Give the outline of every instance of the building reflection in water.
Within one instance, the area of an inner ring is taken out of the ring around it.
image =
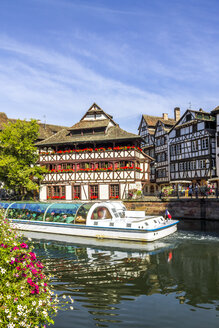
[[[156,249],[152,251],[122,250],[106,247],[92,247],[76,245],[68,245],[56,242],[35,242],[36,252],[46,261],[50,272],[54,273],[54,284],[56,291],[60,294],[64,293],[74,298],[75,302],[75,308],[84,307],[100,327],[104,323],[120,323],[119,303],[127,301],[133,301],[141,295],[167,295],[172,294],[178,304],[186,304],[198,308],[219,310],[219,255],[218,250],[219,242],[215,241],[210,243],[205,242],[181,241],[177,243],[167,243],[166,247]]]

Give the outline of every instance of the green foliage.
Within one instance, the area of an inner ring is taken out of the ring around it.
[[[48,171],[44,168],[36,165],[38,158],[37,148],[33,145],[37,141],[39,127],[35,119],[30,121],[30,122],[18,120],[15,123],[5,126],[5,128],[0,134],[0,181],[3,182],[6,189],[11,189],[20,194],[21,194],[24,187],[28,191],[39,190],[38,182],[43,179],[43,174]]]
[[[141,198],[142,192],[141,190],[137,190],[136,193],[136,194],[139,198],[140,196]]]
[[[3,327],[15,328],[20,327],[42,327],[46,323],[53,323],[52,316],[57,312],[58,306],[58,301],[57,297],[52,299],[52,292],[50,291],[49,284],[50,277],[44,273],[43,264],[37,260],[35,253],[33,251],[33,247],[29,247],[12,227],[9,221],[5,219],[0,214],[0,233],[1,237],[0,252],[0,277],[1,281],[0,288],[0,326]]]
[[[46,325],[54,324],[53,318],[59,309],[64,308],[73,302],[72,298],[69,296],[71,302],[62,300],[50,290],[50,285],[51,276],[46,273],[44,265],[38,260],[33,250],[33,246],[29,246],[23,239],[22,234],[21,236],[6,218],[5,220],[0,212],[0,237],[1,235],[0,247],[0,327],[11,328],[19,328],[24,327],[31,328],[46,327]],[[67,299],[64,294],[62,299]],[[71,305],[69,309],[74,309]]]
[[[165,198],[166,197],[167,197],[171,195],[173,191],[173,190],[172,186],[165,186],[162,188],[162,192]]]

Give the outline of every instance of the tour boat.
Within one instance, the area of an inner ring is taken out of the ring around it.
[[[29,231],[50,234],[54,234],[70,236],[92,237],[94,238],[123,240],[147,242],[154,241],[167,236],[173,233],[177,230],[177,224],[179,221],[159,216],[146,216],[144,211],[128,211],[123,203],[119,201],[107,201],[103,202],[96,202],[52,203],[30,203],[28,202],[0,203],[0,207],[5,208],[5,217],[11,220],[17,229],[25,231]]]

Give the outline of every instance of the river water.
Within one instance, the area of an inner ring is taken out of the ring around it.
[[[210,223],[208,228],[204,223],[192,224],[187,223],[181,224],[178,232],[157,242],[147,245],[139,243],[107,243],[102,240],[91,246],[88,240],[75,240],[69,243],[44,239],[34,241],[35,250],[37,254],[49,267],[49,272],[54,275],[53,282],[55,292],[61,295],[70,295],[74,300],[74,310],[60,310],[55,320],[54,328],[88,328],[92,327],[129,328],[159,328],[183,328],[187,327],[196,328],[219,327],[219,228],[218,223]]]

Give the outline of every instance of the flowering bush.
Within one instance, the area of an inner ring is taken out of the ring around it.
[[[58,310],[59,304],[57,296],[54,297],[52,292],[48,286],[51,276],[45,274],[43,264],[37,260],[35,253],[33,251],[33,247],[29,247],[23,240],[7,219],[4,219],[0,213],[0,234],[1,238],[0,247],[0,278],[1,282],[0,287],[0,327],[8,328],[27,327],[35,328],[40,327],[45,327],[45,324],[53,324],[54,322],[52,318]]]
[[[173,190],[172,186],[165,186],[162,188],[162,192],[165,198],[166,197],[167,197],[171,195],[173,191]]]

